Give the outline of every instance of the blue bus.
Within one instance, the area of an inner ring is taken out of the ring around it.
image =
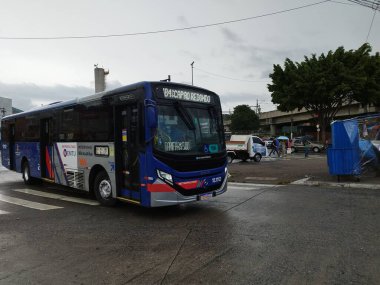
[[[2,163],[6,168],[21,173],[25,183],[30,184],[36,181],[43,181],[67,186],[92,193],[102,205],[113,206],[118,200],[138,204],[145,207],[166,206],[207,199],[224,193],[227,189],[227,160],[220,100],[217,94],[202,88],[169,82],[142,82],[64,102],[57,102],[28,111],[4,117],[2,121]]]

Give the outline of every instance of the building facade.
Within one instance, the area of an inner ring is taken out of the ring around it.
[[[12,108],[12,99],[1,97],[0,98],[0,120],[5,116],[10,115],[13,113]],[[0,122],[0,142],[1,140],[1,120]]]
[[[1,97],[0,98],[0,118],[5,117],[3,116],[11,115],[12,113],[12,99]]]
[[[320,139],[319,134],[320,130],[316,119],[311,116],[305,109],[298,111],[288,112],[274,111],[264,112],[260,114],[260,126],[264,131],[272,136],[282,135],[286,135],[290,137],[309,135],[318,140]],[[356,117],[371,114],[380,113],[380,107],[372,105],[365,105],[358,103],[344,105],[334,118],[334,120],[338,120]],[[329,138],[329,126],[326,130],[327,138]]]

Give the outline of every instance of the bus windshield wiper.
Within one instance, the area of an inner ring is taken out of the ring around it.
[[[195,130],[196,128],[192,120],[190,115],[186,109],[184,107],[181,102],[175,102],[174,104],[175,108],[180,116],[181,118],[184,122],[190,131],[191,130]]]

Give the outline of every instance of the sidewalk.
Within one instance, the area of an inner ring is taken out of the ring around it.
[[[234,162],[228,166],[230,175],[229,182],[251,183],[274,184],[280,185],[287,184],[292,184],[316,186],[348,187],[378,189],[380,190],[380,176],[376,176],[376,173],[370,172],[364,173],[359,177],[345,176],[341,177],[339,183],[336,176],[331,176],[328,172],[327,157],[325,153],[317,154],[312,154],[306,159],[302,153],[295,153],[282,158],[263,158],[261,162],[257,163],[253,161],[245,162]]]

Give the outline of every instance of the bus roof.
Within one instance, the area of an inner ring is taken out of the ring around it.
[[[52,103],[38,107],[19,113],[6,116],[3,118],[4,120],[9,119],[30,115],[34,113],[63,108],[77,105],[78,104],[96,100],[114,95],[128,91],[143,87],[144,86],[156,83],[159,84],[168,84],[172,85],[183,86],[200,89],[210,92],[210,91],[203,88],[198,87],[186,84],[176,83],[171,82],[151,81],[144,81],[124,86],[111,90],[101,92],[97,93],[87,96],[73,99],[65,101],[60,101]]]

